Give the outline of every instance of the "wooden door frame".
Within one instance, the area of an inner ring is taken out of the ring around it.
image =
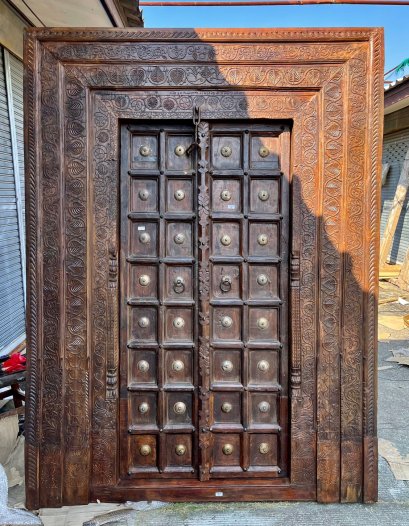
[[[290,431],[290,476],[289,483],[253,488],[258,500],[310,499],[325,502],[375,501],[377,497],[376,388],[376,317],[383,76],[383,38],[382,29],[351,29],[164,30],[30,29],[25,37],[25,111],[28,283],[29,390],[27,400],[26,463],[27,503],[29,508],[85,503],[92,499],[165,498],[152,481],[141,492],[118,483],[117,439],[118,393],[107,393],[107,375],[115,378],[116,350],[108,283],[115,290],[118,278],[115,245],[118,212],[116,196],[119,167],[119,123],[127,119],[192,119],[192,107],[199,104],[204,120],[267,118],[292,121],[291,167],[293,204],[291,221],[293,232],[290,267],[291,314],[290,377],[291,414]],[[210,482],[204,487],[170,485],[165,497],[170,500],[249,500],[240,484],[225,488],[224,498],[216,497],[217,483]]]

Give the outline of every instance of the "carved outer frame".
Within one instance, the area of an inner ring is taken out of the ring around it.
[[[26,453],[27,504],[30,508],[87,502],[90,498],[160,498],[160,485],[149,481],[137,493],[130,483],[118,481],[117,451],[119,407],[115,389],[107,391],[107,385],[116,385],[117,355],[107,343],[115,341],[116,320],[112,299],[116,289],[117,216],[118,124],[120,119],[156,118],[191,119],[193,105],[201,105],[203,118],[264,118],[293,120],[292,157],[293,232],[291,271],[291,373],[290,478],[271,482],[271,487],[253,486],[258,499],[316,499],[323,502],[377,500],[376,381],[375,377],[379,177],[382,125],[382,31],[378,29],[152,30],[40,30],[31,30],[26,34],[25,53],[27,226],[29,294],[28,300],[29,376]],[[217,482],[201,489],[199,483],[174,484],[166,480],[166,499],[213,500]],[[223,485],[230,499],[247,499],[242,487]],[[200,285],[207,287],[205,273]]]

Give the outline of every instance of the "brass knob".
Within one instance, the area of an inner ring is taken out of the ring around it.
[[[150,324],[150,322],[148,318],[147,317],[143,317],[139,319],[138,323],[141,328],[147,328]]]
[[[150,277],[148,275],[144,274],[139,277],[139,282],[141,286],[145,286],[149,285],[150,281]]]
[[[177,201],[180,201],[184,199],[185,197],[185,192],[183,190],[179,189],[174,192],[174,196]]]
[[[262,360],[258,362],[257,367],[260,371],[264,372],[268,370],[269,369],[269,365],[268,361],[264,360]]]
[[[258,194],[259,199],[262,201],[267,201],[269,199],[269,195],[268,191],[264,190],[260,190]]]
[[[263,401],[258,404],[258,408],[260,412],[265,413],[269,412],[270,408],[270,404],[268,402],[264,401]]]
[[[139,238],[140,242],[144,244],[148,244],[149,243],[151,239],[149,234],[146,232],[141,232],[139,236]]]
[[[183,244],[185,240],[185,235],[181,233],[179,233],[174,236],[174,240],[176,244]]]
[[[266,318],[262,317],[257,320],[257,325],[259,329],[263,330],[267,328],[268,328],[269,324],[268,320]]]
[[[186,452],[186,447],[184,445],[180,444],[175,447],[175,451],[178,456],[183,456]]]
[[[146,189],[141,189],[138,194],[139,198],[143,201],[147,201],[150,195],[148,190]]]
[[[224,146],[221,148],[221,152],[222,156],[226,157],[230,157],[232,153],[232,148],[229,146]]]
[[[185,326],[185,322],[183,318],[181,317],[176,317],[173,321],[173,325],[175,328],[180,329],[184,327]]]
[[[259,149],[259,153],[260,157],[264,157],[263,158],[268,156],[270,152],[268,148],[265,146],[261,146]]]
[[[174,360],[172,364],[172,368],[175,372],[179,372],[183,370],[184,368],[184,363],[180,360]]]
[[[138,408],[140,413],[144,414],[148,412],[149,408],[149,407],[148,403],[144,402],[140,404]]]
[[[140,155],[145,157],[150,155],[151,153],[151,149],[146,145],[144,145],[139,148]]]
[[[262,286],[263,286],[268,283],[268,278],[265,274],[261,274],[257,276],[257,283]]]
[[[230,444],[224,444],[222,450],[223,454],[227,455],[231,455],[233,451],[233,446]]]
[[[142,456],[147,456],[151,454],[151,447],[149,445],[145,444],[140,447],[139,451]]]
[[[231,361],[227,360],[226,360],[222,362],[221,367],[224,372],[231,372],[233,369],[233,364]]]
[[[181,402],[176,402],[173,407],[175,413],[178,414],[184,414],[186,411],[186,407],[185,403]]]
[[[267,443],[261,443],[259,446],[259,450],[261,454],[267,454],[269,451],[269,447]]]
[[[224,316],[221,321],[222,326],[225,328],[230,328],[232,326],[233,322],[232,318],[228,316]]]
[[[183,278],[179,276],[174,279],[173,286],[174,291],[179,294],[185,291],[185,284]]]
[[[230,236],[226,234],[227,235],[223,235],[221,239],[221,243],[225,246],[229,246],[231,243],[231,238]]]
[[[230,403],[226,402],[224,402],[221,407],[221,408],[224,413],[228,413],[231,412],[232,408],[232,405]]]
[[[184,146],[180,145],[178,145],[177,147],[176,145],[175,151],[174,149],[176,155],[179,156],[179,157],[184,155],[186,150],[185,150]]]
[[[260,234],[257,238],[258,244],[262,246],[266,245],[268,243],[268,239],[267,235],[264,234]]]
[[[141,372],[147,372],[149,369],[149,364],[148,362],[144,360],[140,360],[137,365],[138,370]]]
[[[231,193],[230,191],[226,189],[227,190],[223,190],[220,195],[222,200],[224,201],[228,201],[231,200]]]

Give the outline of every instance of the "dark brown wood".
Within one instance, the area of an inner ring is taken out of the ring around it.
[[[27,400],[26,465],[27,503],[30,508],[86,503],[91,500],[317,500],[323,502],[371,502],[377,499],[376,391],[376,320],[382,100],[382,32],[377,29],[140,30],[40,29],[26,33],[26,96],[29,385]]]

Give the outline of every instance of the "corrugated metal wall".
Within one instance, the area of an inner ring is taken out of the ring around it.
[[[23,225],[24,201],[22,197],[22,188],[24,184],[23,129],[23,102],[22,83],[23,67],[21,62],[7,52],[4,48],[0,47],[0,355],[9,350],[13,345],[17,344],[24,339],[25,331],[25,294],[24,261],[24,229]]]
[[[382,189],[381,234],[383,234],[393,201],[406,153],[409,147],[409,129],[401,131],[384,136],[383,155],[383,163],[390,163],[390,168],[389,173],[385,184]],[[409,204],[409,195],[407,195],[397,228],[395,235],[391,253],[391,263],[402,263],[409,248],[409,215],[408,210]]]

